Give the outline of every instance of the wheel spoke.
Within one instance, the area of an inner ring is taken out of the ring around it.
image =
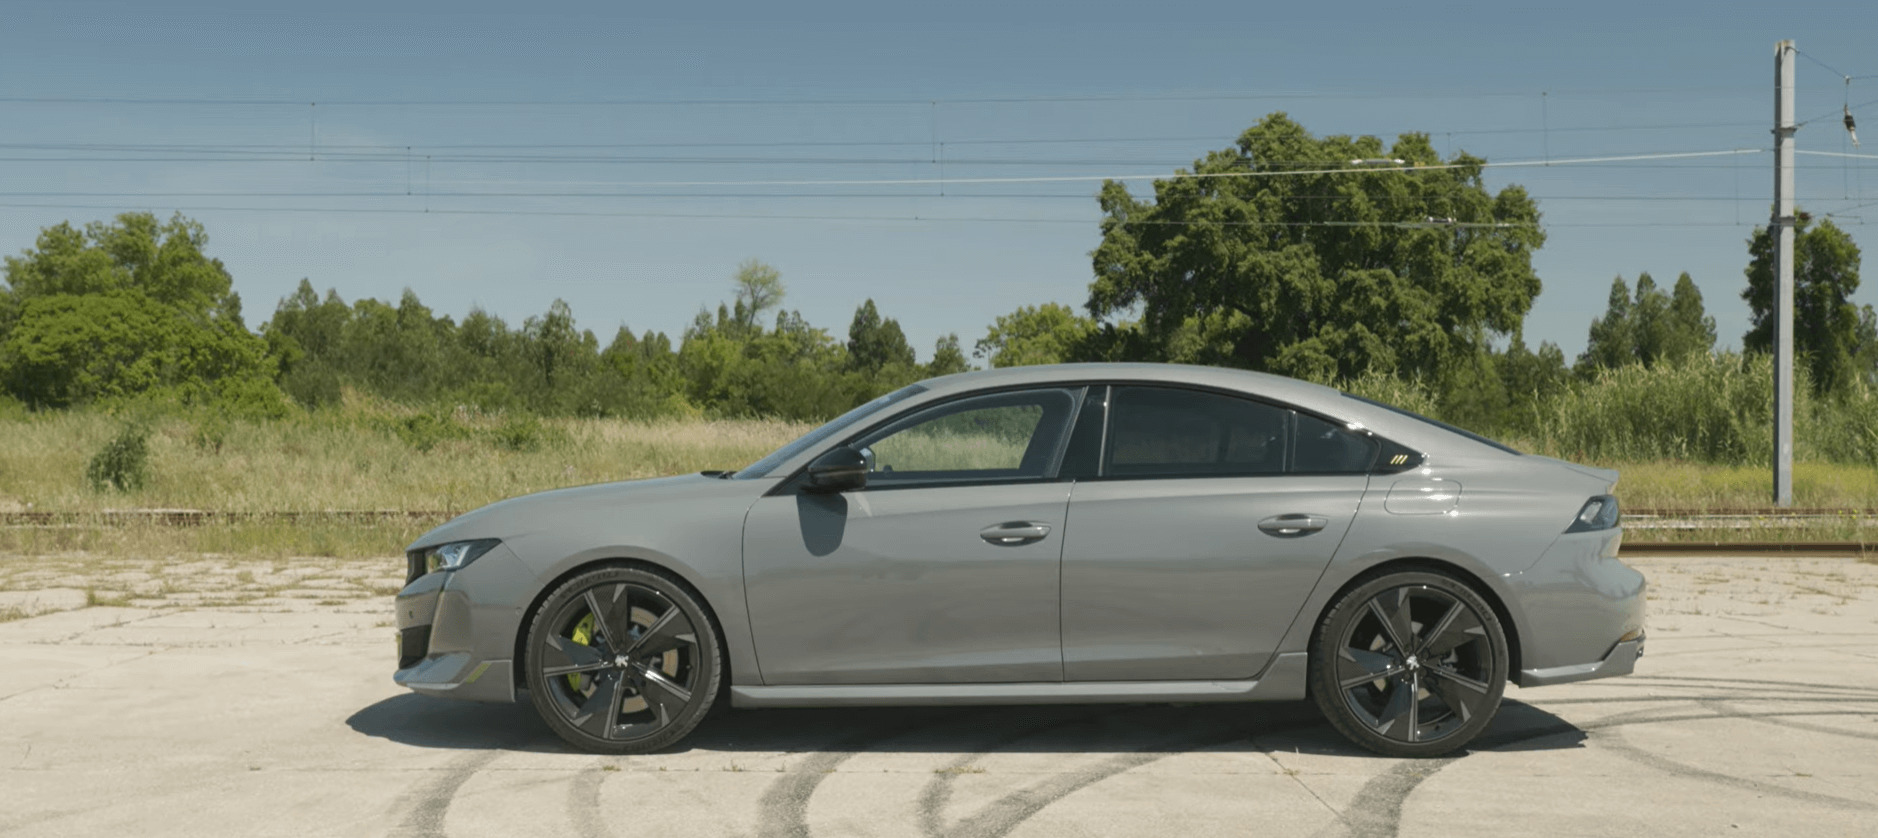
[[[1432,676],[1423,682],[1427,690],[1449,708],[1464,724],[1470,720],[1485,697],[1485,685],[1438,669],[1429,669],[1428,673]]]
[[[1471,608],[1457,601],[1438,626],[1438,630],[1429,632],[1421,654],[1428,658],[1440,658],[1469,643],[1486,637],[1485,627]]]
[[[1392,681],[1388,700],[1377,716],[1374,726],[1377,733],[1394,738],[1408,740],[1412,733],[1403,731],[1402,724],[1405,720],[1409,726],[1414,724],[1413,714],[1416,701],[1416,690],[1412,688],[1410,676],[1400,676]]]
[[[660,727],[669,723],[691,700],[691,693],[680,685],[672,681],[661,672],[654,669],[648,669],[643,672],[639,683],[640,693],[656,716]]]
[[[1339,650],[1337,669],[1340,687],[1347,689],[1392,675],[1399,668],[1394,658],[1386,654],[1348,647]]]
[[[1485,696],[1489,690],[1488,684],[1468,677],[1445,667],[1428,667],[1426,671],[1435,676],[1435,681],[1447,681],[1458,685],[1478,695]]]
[[[585,594],[587,604],[595,619],[596,627],[605,640],[609,649],[616,653],[632,644],[630,607],[631,599],[626,584],[617,584],[588,590]]]
[[[1381,624],[1385,634],[1391,645],[1403,655],[1413,654],[1415,636],[1409,611],[1410,599],[1406,586],[1385,591],[1368,602],[1369,609]]]
[[[569,638],[551,635],[547,639],[541,654],[542,673],[549,677],[574,673],[594,671],[604,668],[607,663],[596,649],[576,642]]]
[[[600,738],[613,738],[623,694],[621,687],[622,676],[616,671],[594,678],[594,692],[587,698],[571,721],[573,725],[588,734]]]
[[[1433,642],[1446,632],[1460,614],[1466,610],[1465,606],[1457,600],[1452,602],[1448,609],[1441,618],[1433,626],[1426,628],[1416,642],[1417,648],[1413,650],[1414,654],[1421,655],[1432,651]]]
[[[644,656],[661,654],[684,645],[696,644],[696,640],[692,624],[677,605],[673,604],[648,627],[623,653],[629,656]]]

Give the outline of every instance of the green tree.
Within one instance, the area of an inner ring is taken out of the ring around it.
[[[187,400],[236,400],[267,413],[278,409],[279,395],[270,382],[273,371],[265,343],[242,324],[239,297],[231,290],[232,280],[221,262],[203,253],[209,239],[201,224],[178,215],[163,223],[149,213],[125,213],[111,222],[93,222],[81,232],[66,222],[42,230],[33,248],[5,260],[5,287],[0,311],[10,322],[0,343],[0,386],[21,400],[49,407],[169,389]]]
[[[974,356],[987,360],[993,368],[1061,363],[1079,360],[1088,352],[1087,344],[1097,329],[1095,320],[1079,315],[1067,305],[1046,303],[1038,306],[1023,306],[1009,314],[997,317],[984,338],[976,342]]]
[[[847,350],[850,368],[869,373],[877,373],[889,367],[910,368],[915,365],[915,354],[897,320],[880,316],[874,301],[870,298],[857,308],[848,330]]]
[[[734,276],[733,304],[734,320],[745,328],[756,327],[762,314],[779,307],[785,295],[785,289],[778,269],[754,258],[740,264]]]
[[[949,375],[967,371],[971,368],[961,348],[959,339],[956,333],[949,333],[936,341],[932,360],[926,365],[925,374],[930,377]]]
[[[1682,272],[1671,294],[1664,293],[1647,272],[1639,275],[1633,298],[1622,276],[1614,278],[1606,313],[1590,325],[1587,347],[1579,362],[1583,373],[1633,364],[1648,366],[1664,361],[1676,362],[1696,353],[1707,353],[1713,350],[1716,335],[1713,318],[1706,315],[1700,291],[1686,272]]]
[[[1197,160],[1192,173],[1155,182],[1153,197],[1139,200],[1120,182],[1107,182],[1100,192],[1103,240],[1094,252],[1089,311],[1102,319],[1139,309],[1142,337],[1157,358],[1227,364],[1321,379],[1350,378],[1371,370],[1438,379],[1451,359],[1469,359],[1487,346],[1491,333],[1509,334],[1520,326],[1541,286],[1530,259],[1544,241],[1536,206],[1517,185],[1489,194],[1481,179],[1482,160],[1464,153],[1443,162],[1423,134],[1403,134],[1387,149],[1377,137],[1313,137],[1280,112],[1243,132],[1235,146]],[[1381,166],[1352,163],[1373,158],[1401,159],[1406,164]]]
[[[1794,261],[1794,349],[1810,372],[1815,391],[1822,393],[1837,390],[1860,378],[1871,379],[1878,374],[1878,332],[1871,306],[1859,306],[1849,300],[1859,287],[1860,250],[1850,237],[1828,219],[1809,229],[1809,222],[1801,219],[1795,232]],[[1750,307],[1750,329],[1743,339],[1747,351],[1770,352],[1773,345],[1776,239],[1768,228],[1757,228],[1749,241],[1750,262],[1745,272],[1749,283],[1742,295]]]

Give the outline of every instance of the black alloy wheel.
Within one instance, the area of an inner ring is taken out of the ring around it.
[[[579,749],[598,753],[629,754],[654,752],[682,739],[706,716],[718,692],[721,678],[721,644],[709,614],[686,588],[663,574],[636,567],[607,567],[579,575],[560,586],[547,598],[528,629],[526,682],[537,712],[561,737]]]
[[[1400,757],[1434,757],[1463,747],[1491,722],[1503,697],[1509,656],[1503,628],[1490,606],[1470,587],[1445,573],[1410,570],[1382,575],[1356,586],[1334,602],[1326,612],[1313,639],[1310,674],[1312,696],[1331,724],[1358,745],[1381,754]]]

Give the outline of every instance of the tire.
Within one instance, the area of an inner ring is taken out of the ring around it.
[[[1362,582],[1336,599],[1325,612],[1312,639],[1309,678],[1312,697],[1329,722],[1353,744],[1392,757],[1435,757],[1463,748],[1491,723],[1504,694],[1509,656],[1504,630],[1490,605],[1466,583],[1433,569],[1385,573]]]
[[[689,589],[664,573],[645,568],[616,566],[587,571],[558,586],[543,603],[527,630],[526,682],[536,711],[558,735],[579,750],[609,754],[641,754],[665,749],[687,736],[709,712],[719,693],[723,674],[721,636],[709,612]]]

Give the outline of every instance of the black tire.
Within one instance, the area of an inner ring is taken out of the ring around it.
[[[1383,573],[1356,585],[1334,601],[1323,614],[1312,641],[1309,676],[1312,697],[1329,722],[1355,745],[1393,757],[1435,757],[1463,748],[1491,723],[1504,693],[1509,657],[1504,630],[1490,605],[1466,583],[1433,569]]]
[[[557,587],[544,602],[527,630],[526,682],[536,711],[557,734],[577,748],[594,753],[633,754],[656,752],[686,737],[716,704],[723,673],[721,636],[710,614],[690,590],[669,575],[647,568],[618,566],[586,571]]]

